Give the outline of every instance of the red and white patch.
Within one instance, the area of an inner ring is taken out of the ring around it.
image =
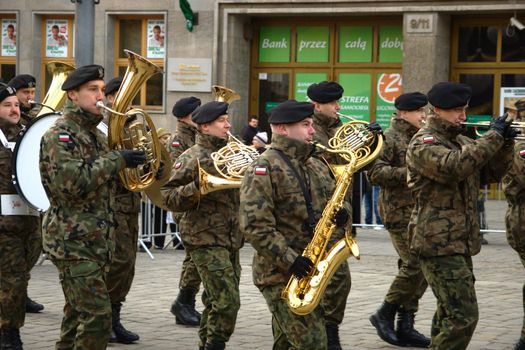
[[[178,141],[173,141],[171,145],[172,148],[177,148],[181,146],[180,142]]]
[[[255,174],[258,175],[266,175],[268,170],[267,169],[266,167],[256,167],[254,170]]]
[[[525,150],[521,150],[520,152],[519,150],[519,154],[520,156],[525,158]]]
[[[423,140],[424,143],[433,143],[434,141],[434,137],[432,136],[426,136],[428,137],[424,137]]]
[[[175,169],[179,169],[182,165],[182,162],[177,162],[174,167]]]
[[[70,136],[67,134],[59,134],[58,139],[61,142],[66,142],[70,141]]]

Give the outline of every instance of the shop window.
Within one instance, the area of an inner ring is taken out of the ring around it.
[[[129,50],[147,59],[154,64],[163,69],[165,57],[165,22],[163,16],[126,16],[117,18],[115,32],[116,52],[118,52],[115,64],[115,70],[120,76],[124,76],[129,61],[124,50]],[[161,110],[164,98],[164,83],[162,74],[155,74],[149,78],[141,88],[139,92],[132,102],[133,106],[139,107],[150,110]]]
[[[360,62],[372,62],[373,44],[373,26],[341,26],[339,32],[339,57],[338,61],[343,63]]]
[[[6,17],[0,17],[1,33],[0,67],[0,76],[5,83],[12,79],[16,74],[17,39],[18,32],[17,31],[17,21],[14,15],[2,15]]]
[[[491,116],[493,111],[494,89],[494,75],[490,74],[461,74],[459,78],[460,82],[469,85],[472,89],[472,94],[467,111],[467,115],[486,116]]]
[[[492,62],[496,61],[498,28],[493,26],[468,26],[459,28],[459,39],[458,62]]]
[[[296,53],[296,58],[297,62],[329,62],[330,44],[330,34],[329,27],[325,26],[297,26]]]
[[[505,62],[521,62],[525,61],[525,30],[517,30],[514,28],[510,28],[503,31],[502,40],[502,54],[501,60]]]

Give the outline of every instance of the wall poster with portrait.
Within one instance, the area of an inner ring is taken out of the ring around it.
[[[17,30],[17,26],[16,19],[3,19],[1,24],[2,34],[1,52],[1,56],[16,56],[16,46]]]
[[[68,39],[69,35],[68,20],[66,19],[50,19],[46,21],[46,57],[61,57],[65,58],[68,57]]]
[[[164,20],[147,20],[147,58],[165,58],[165,24]]]

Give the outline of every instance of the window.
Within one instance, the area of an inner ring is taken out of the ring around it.
[[[115,70],[119,76],[124,76],[129,63],[128,57],[125,50],[131,51],[145,58],[162,69],[164,68],[165,46],[165,22],[163,16],[121,16],[116,19],[115,40],[116,53]],[[162,74],[155,74],[148,79],[137,94],[132,103],[135,106],[150,110],[161,110],[162,108],[164,93],[164,83]]]
[[[0,76],[5,84],[16,75],[17,40],[18,32],[17,20],[15,15],[2,14],[0,18],[1,32],[0,68]]]

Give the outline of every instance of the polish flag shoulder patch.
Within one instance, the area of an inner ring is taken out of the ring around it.
[[[433,143],[434,141],[434,137],[432,136],[427,136],[423,138],[423,142],[426,143]]]
[[[175,169],[179,169],[182,165],[182,162],[176,162],[174,167]]]
[[[173,148],[177,148],[181,146],[180,142],[178,141],[172,141],[171,146]]]
[[[70,136],[67,134],[59,134],[58,139],[61,142],[69,142],[70,140]]]
[[[268,171],[267,167],[255,167],[254,172],[257,175],[266,175]]]
[[[519,150],[519,155],[523,158],[525,158],[525,150],[521,150],[520,152]]]

